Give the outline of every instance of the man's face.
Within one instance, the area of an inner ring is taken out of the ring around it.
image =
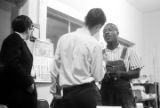
[[[28,40],[33,34],[34,30],[34,26],[32,25],[28,30],[28,34],[26,38]]]
[[[117,40],[118,35],[118,31],[115,29],[109,26],[106,26],[103,31],[103,36],[105,41],[108,42],[113,42],[111,41]]]

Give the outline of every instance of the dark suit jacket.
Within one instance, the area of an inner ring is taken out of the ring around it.
[[[26,93],[27,95],[27,90],[34,82],[33,78],[31,76],[31,72],[33,60],[33,57],[25,42],[17,33],[12,33],[14,34],[9,35],[3,42],[1,50],[0,57],[1,62],[4,66],[3,73],[3,87],[1,86],[5,92],[9,92],[8,93],[8,95],[16,94],[17,93],[13,93],[20,91],[17,94],[17,96]],[[6,97],[7,95],[6,95],[7,93],[5,93]],[[19,93],[21,92],[23,92],[24,93]],[[7,97],[11,98],[9,96]],[[15,96],[14,98],[16,98]]]

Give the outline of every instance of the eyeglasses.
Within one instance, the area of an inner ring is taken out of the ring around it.
[[[34,31],[34,27],[35,29],[34,25],[31,25],[31,27],[29,29],[33,31]]]
[[[105,31],[102,33],[106,35],[107,34],[111,34],[117,32],[114,30],[112,31]]]

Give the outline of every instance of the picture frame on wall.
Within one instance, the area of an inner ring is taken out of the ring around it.
[[[34,79],[36,83],[51,83],[51,80],[50,73],[52,70],[52,63],[54,58],[53,53],[54,50],[53,45],[52,43],[49,43],[45,41],[36,40],[34,43],[33,48],[33,59],[34,57],[32,70],[31,72],[32,76]]]

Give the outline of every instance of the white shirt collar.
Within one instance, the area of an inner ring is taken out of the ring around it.
[[[24,36],[20,33],[18,32],[14,32],[16,33],[24,40],[26,40]]]
[[[111,50],[106,47],[105,50],[108,51],[112,52],[122,47],[123,46],[119,43],[117,47],[115,49]]]
[[[89,30],[85,27],[84,27],[77,29],[77,31],[83,33],[84,34],[91,35]]]

